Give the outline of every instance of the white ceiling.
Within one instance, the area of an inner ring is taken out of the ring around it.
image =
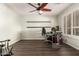
[[[7,5],[13,9],[13,10],[22,15],[26,15],[30,14],[34,15],[32,14],[38,14],[38,12],[37,11],[30,13],[30,11],[35,10],[35,8],[31,6],[26,3],[7,3],[9,4],[5,4]],[[48,5],[46,7],[53,10],[50,12],[45,12],[41,15],[56,15],[63,11],[65,9],[72,4],[66,3],[48,3]],[[38,6],[37,3],[33,3],[33,5]]]

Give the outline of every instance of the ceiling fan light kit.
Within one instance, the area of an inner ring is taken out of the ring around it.
[[[39,10],[39,13],[42,14],[43,14],[43,11]]]

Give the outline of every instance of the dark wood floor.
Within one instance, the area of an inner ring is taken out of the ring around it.
[[[79,51],[65,44],[64,43],[60,49],[55,49],[50,46],[52,45],[44,41],[40,40],[22,40],[18,42],[13,45],[14,48],[13,49],[14,56],[79,56]]]

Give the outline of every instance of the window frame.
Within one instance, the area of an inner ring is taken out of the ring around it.
[[[76,10],[76,11],[69,13],[64,16],[63,16],[63,19],[64,21],[63,20],[64,28],[63,29],[63,33],[67,35],[74,35],[74,29],[78,29],[79,28],[79,24],[77,22],[78,26],[74,26],[74,19],[76,19],[76,16],[75,15],[76,13],[79,13],[79,10]],[[71,22],[71,28],[70,31],[71,31],[71,34],[68,34],[67,31],[68,31],[67,22],[68,21],[67,17],[68,17],[68,15],[71,15],[71,21],[70,22]],[[79,23],[79,17],[77,18]],[[79,35],[75,35],[75,36],[79,36]],[[79,16],[79,14],[77,16]],[[77,24],[75,23],[75,24]],[[76,22],[76,21],[75,21]]]

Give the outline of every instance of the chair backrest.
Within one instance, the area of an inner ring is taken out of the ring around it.
[[[2,55],[4,50],[5,52],[3,53],[8,52],[9,52],[9,41],[11,40],[7,39],[9,40],[0,41],[0,45],[4,47],[1,47],[1,53]]]
[[[9,41],[11,40],[7,39],[9,40],[5,40],[5,46],[8,51],[9,51]]]

